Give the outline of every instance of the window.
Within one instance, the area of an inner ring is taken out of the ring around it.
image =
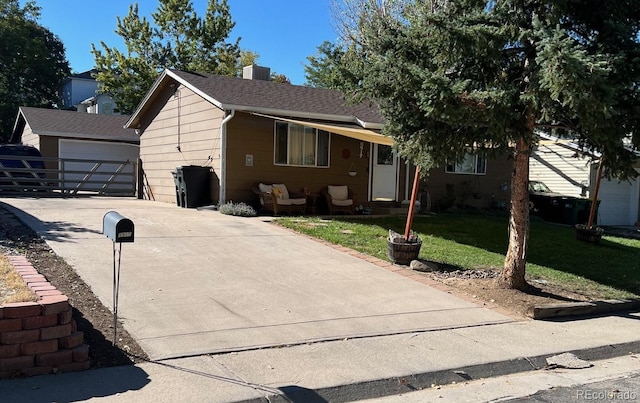
[[[391,146],[383,145],[378,145],[377,150],[377,162],[376,160],[377,165],[393,165],[394,163],[393,157],[394,159],[393,151]]]
[[[456,164],[447,164],[445,172],[449,173],[482,175],[486,174],[486,156],[483,154],[465,154],[464,159]]]
[[[329,132],[299,125],[281,122],[276,122],[275,137],[274,164],[279,165],[306,166],[329,167]]]

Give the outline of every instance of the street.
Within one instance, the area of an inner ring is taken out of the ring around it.
[[[621,357],[592,362],[593,367],[585,369],[566,369],[560,368],[519,373],[500,377],[475,380],[449,385],[434,385],[432,388],[405,394],[376,399],[366,400],[371,403],[446,402],[496,402],[593,402],[604,401],[633,402],[640,401],[640,355],[626,355]]]

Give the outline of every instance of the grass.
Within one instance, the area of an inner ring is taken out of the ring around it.
[[[640,240],[604,236],[598,246],[576,240],[573,228],[551,224],[532,217],[527,262],[527,278],[545,280],[564,289],[590,296],[595,299],[636,298],[640,296]],[[508,239],[508,218],[505,214],[458,213],[415,217],[412,230],[424,240],[419,257],[425,260],[457,266],[463,269],[500,269],[503,265]],[[387,237],[389,229],[403,233],[406,217],[333,217],[329,220],[317,218],[279,218],[276,223],[288,228],[383,259],[387,259]]]
[[[13,267],[5,256],[0,255],[0,305],[5,303],[24,302],[34,302],[38,300],[37,296],[27,285],[19,274],[15,271]]]

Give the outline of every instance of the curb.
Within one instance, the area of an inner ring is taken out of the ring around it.
[[[528,313],[528,316],[535,320],[560,318],[571,316],[597,315],[611,313],[634,310],[640,309],[640,299],[629,299],[627,300],[607,300],[588,302],[573,302],[549,304],[539,305],[532,307]]]
[[[371,399],[408,393],[433,387],[435,385],[442,385],[495,377],[536,370],[545,369],[548,365],[546,359],[561,353],[571,353],[586,361],[607,359],[640,352],[640,340],[637,341],[596,347],[584,349],[552,353],[530,357],[522,357],[517,359],[480,364],[452,369],[435,371],[410,375],[336,386],[314,390],[294,385],[280,387],[282,394],[274,394],[258,398],[238,401],[237,403],[296,402],[347,402],[357,400]]]

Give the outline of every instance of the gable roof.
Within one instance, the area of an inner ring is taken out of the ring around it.
[[[158,91],[173,82],[177,82],[187,87],[222,110],[231,110],[297,118],[315,119],[338,122],[353,123],[365,128],[379,129],[384,122],[376,107],[367,103],[349,105],[341,93],[336,90],[293,85],[261,80],[253,80],[209,74],[193,73],[168,69],[163,71],[127,123],[127,127],[140,129],[140,118],[150,107]]]
[[[20,107],[12,134],[11,142],[18,142],[27,124],[33,133],[42,136],[49,136],[118,141],[139,143],[139,136],[131,129],[123,128],[129,117],[122,115],[108,115],[87,113],[63,110],[29,107]]]

